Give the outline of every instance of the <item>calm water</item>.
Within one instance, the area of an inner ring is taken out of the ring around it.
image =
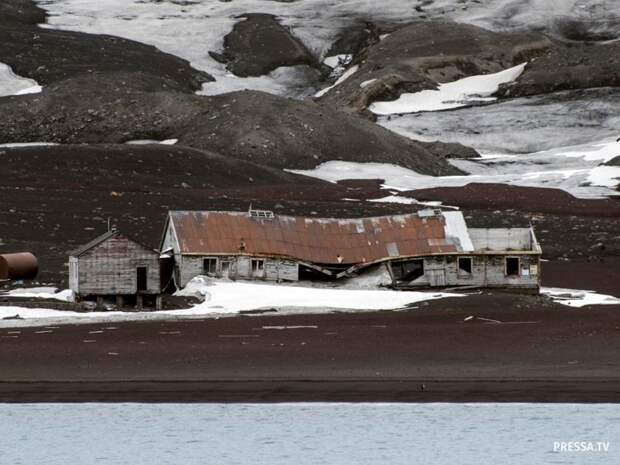
[[[620,405],[547,404],[0,404],[0,465],[133,464],[181,464],[296,464],[431,464],[435,465],[486,464],[534,465],[541,464],[620,464]],[[609,442],[609,452],[554,452],[554,441],[590,441]]]

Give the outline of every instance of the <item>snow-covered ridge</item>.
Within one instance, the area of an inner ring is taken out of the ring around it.
[[[10,66],[0,62],[0,97],[5,96],[30,94],[35,93],[39,93],[42,91],[42,87],[34,80],[18,76],[12,70]]]
[[[378,163],[362,163],[338,161],[328,161],[311,170],[287,170],[295,173],[335,182],[345,179],[385,179],[384,187],[400,191],[439,187],[457,187],[472,183],[501,183],[522,186],[556,188],[564,190],[579,198],[598,198],[619,194],[613,189],[620,184],[620,167],[600,165],[620,154],[620,143],[613,139],[607,139],[596,143],[555,149],[530,154],[516,155],[504,155],[498,154],[486,156],[480,159],[464,160],[451,160],[452,164],[471,174],[466,176],[427,176],[397,165]]]
[[[617,13],[617,0],[497,0],[456,2],[452,0],[436,0],[417,11],[415,2],[396,0],[371,1],[365,0],[309,0],[290,2],[255,0],[177,2],[171,1],[120,0],[35,0],[38,5],[48,11],[50,16],[45,27],[115,35],[153,45],[164,51],[189,60],[195,68],[211,73],[218,81],[205,84],[203,92],[209,94],[228,92],[246,88],[266,91],[278,94],[289,94],[296,85],[303,82],[298,67],[282,68],[268,76],[256,78],[239,78],[229,74],[224,65],[209,57],[208,50],[221,51],[224,37],[239,20],[238,16],[249,12],[274,14],[318,57],[323,57],[341,30],[351,26],[362,17],[371,21],[394,23],[407,23],[421,18],[451,20],[473,24],[495,30],[548,29],[558,17],[584,19],[605,28],[607,18]]]
[[[497,91],[500,85],[514,81],[521,75],[527,63],[523,63],[514,67],[492,74],[472,76],[448,83],[440,84],[436,90],[424,90],[419,92],[402,94],[396,101],[374,102],[368,109],[378,115],[385,115],[445,110],[478,104],[490,103],[497,99],[491,96]]]

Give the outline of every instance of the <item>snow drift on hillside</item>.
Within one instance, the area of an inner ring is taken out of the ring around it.
[[[397,100],[384,102],[378,101],[373,103],[368,109],[373,113],[379,115],[384,115],[446,110],[473,105],[493,102],[497,99],[491,96],[497,91],[500,85],[516,80],[524,70],[527,63],[523,63],[514,67],[492,74],[471,76],[448,83],[440,84],[436,90],[424,90],[419,92],[402,94]]]
[[[604,166],[600,165],[620,154],[620,143],[613,139],[608,139],[597,143],[557,149],[522,155],[486,155],[480,159],[464,160],[451,160],[452,164],[471,174],[467,176],[444,176],[436,177],[419,174],[411,170],[391,164],[332,161],[323,163],[313,170],[288,170],[292,172],[333,182],[345,179],[385,179],[385,187],[402,191],[427,188],[463,186],[470,183],[502,183],[522,186],[556,188],[564,190],[579,198],[596,198],[619,194],[613,189],[620,184],[620,167]]]
[[[20,77],[13,72],[10,66],[0,62],[0,97],[6,96],[38,93],[42,91],[42,87],[35,81],[31,79]]]

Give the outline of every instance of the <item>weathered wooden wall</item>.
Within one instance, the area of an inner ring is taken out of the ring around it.
[[[121,235],[110,238],[84,253],[72,262],[70,257],[70,277],[72,268],[77,266],[79,279],[70,283],[71,289],[82,295],[128,295],[137,293],[137,267],[147,267],[147,290],[140,292],[146,294],[160,294],[160,277],[159,254]]]
[[[472,258],[472,274],[459,273],[457,256],[441,256],[424,258],[424,266],[425,274],[414,281],[406,283],[407,286],[418,287],[426,287],[431,285],[428,270],[443,270],[445,274],[445,286],[511,287],[526,288],[536,288],[539,284],[539,255],[522,254],[520,255],[462,255]],[[520,276],[506,276],[505,257],[520,257]]]
[[[297,281],[299,278],[299,266],[297,262],[272,258],[265,258],[255,257],[265,261],[264,273],[256,275],[252,274],[251,262],[254,257],[244,256],[189,256],[185,255],[176,260],[177,273],[176,271],[177,286],[184,287],[194,277],[205,274],[203,262],[205,258],[215,258],[218,260],[216,277],[228,277],[232,279],[252,279],[272,281],[284,280],[291,281]],[[222,270],[222,262],[229,262],[229,273],[225,276]]]

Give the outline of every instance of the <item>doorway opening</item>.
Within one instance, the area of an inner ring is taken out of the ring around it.
[[[147,267],[137,267],[137,290],[138,292],[147,290]]]

